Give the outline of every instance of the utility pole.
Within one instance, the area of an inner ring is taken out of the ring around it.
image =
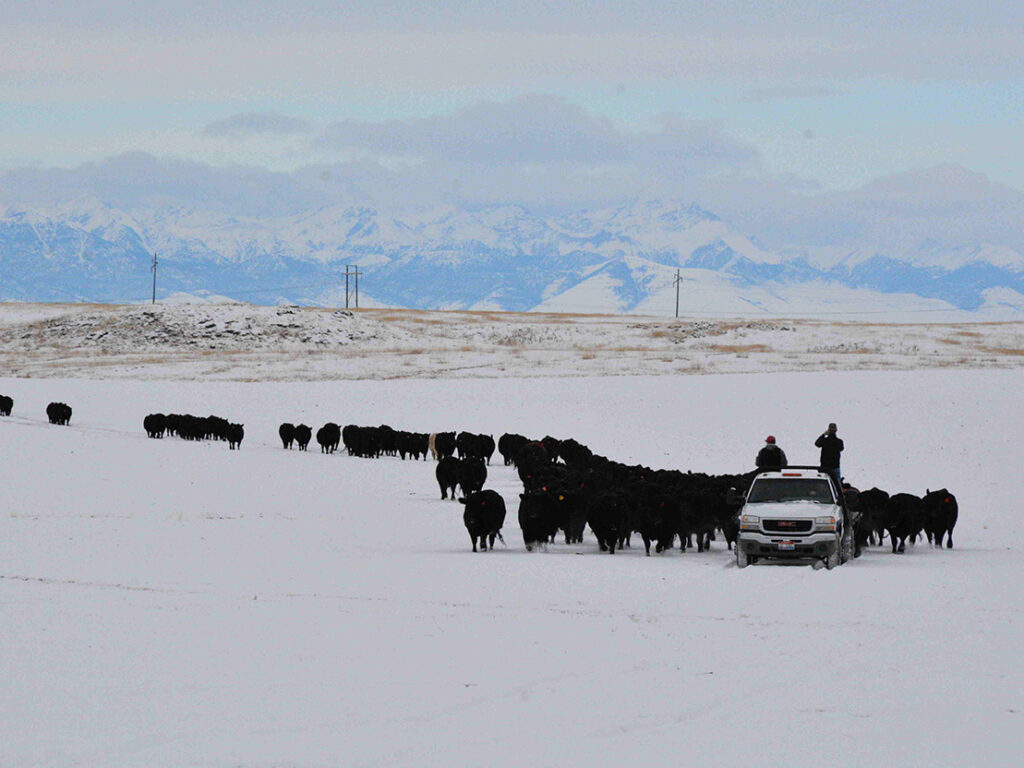
[[[358,266],[346,265],[345,270],[345,307],[347,310],[350,306],[350,297],[354,299],[354,307],[359,309],[359,275],[361,274]],[[354,278],[354,291],[351,290],[350,278]]]
[[[153,255],[152,267],[151,267],[153,274],[152,297],[152,304],[155,305],[156,290],[157,272],[158,259],[156,252]]]
[[[677,269],[674,281],[675,286],[676,290],[675,305],[675,318],[678,319],[679,315],[679,298],[681,278],[680,275],[680,271]]]

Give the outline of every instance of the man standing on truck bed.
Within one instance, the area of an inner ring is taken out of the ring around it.
[[[765,439],[765,444],[758,453],[755,462],[758,469],[762,471],[778,471],[787,466],[788,462],[785,453],[777,444],[774,436],[770,435]]]
[[[840,455],[844,448],[843,440],[837,437],[837,427],[836,423],[830,423],[826,431],[816,440],[815,446],[821,448],[820,463],[821,469],[835,479],[837,487],[841,487]]]

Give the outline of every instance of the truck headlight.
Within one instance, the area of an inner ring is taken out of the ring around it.
[[[745,514],[740,516],[740,529],[745,530],[758,531],[760,528],[760,520],[759,516]]]
[[[815,517],[815,527],[817,531],[829,531],[833,532],[836,531],[836,518],[832,516]]]

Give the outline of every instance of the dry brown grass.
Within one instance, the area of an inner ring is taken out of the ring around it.
[[[760,353],[773,352],[772,348],[763,344],[748,344],[744,345],[738,344],[711,344],[708,348],[713,351],[728,354],[739,354]]]
[[[1024,356],[1024,349],[1018,348],[979,346],[979,351],[991,354],[995,354],[1003,356]]]

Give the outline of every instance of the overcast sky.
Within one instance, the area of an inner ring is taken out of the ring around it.
[[[549,184],[556,177],[644,180],[657,190],[733,177],[806,190],[855,190],[880,177],[954,163],[1007,187],[1024,188],[1024,2],[833,0],[829,2],[490,2],[201,2],[197,0],[34,2],[0,0],[0,169],[75,165],[134,150],[221,165],[240,163],[284,171],[325,163],[368,163],[423,179],[516,170],[520,184],[532,172]]]

